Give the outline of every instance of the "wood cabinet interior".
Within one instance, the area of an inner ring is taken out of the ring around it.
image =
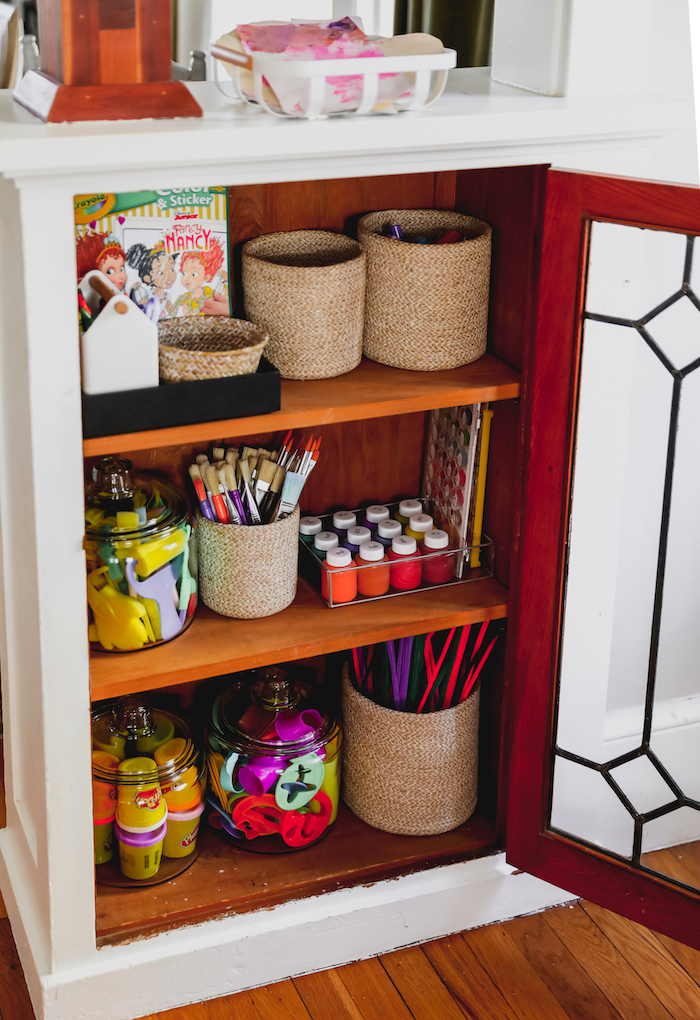
[[[434,591],[330,610],[303,580],[295,604],[277,616],[257,621],[229,621],[200,606],[190,631],[172,643],[142,653],[93,654],[91,664],[92,699],[187,684],[187,701],[200,680],[267,663],[289,661],[391,638],[506,616],[511,565],[519,527],[518,465],[521,452],[518,376],[531,327],[537,280],[538,230],[546,167],[528,167],[234,187],[230,191],[229,219],[236,314],[243,314],[240,283],[240,247],[250,237],[279,230],[318,228],[354,233],[359,215],[378,208],[453,208],[487,220],[494,229],[488,356],[481,365],[446,373],[406,373],[362,362],[354,393],[350,377],[322,382],[284,384],[281,412],[255,419],[209,424],[134,435],[109,437],[84,443],[88,473],[97,455],[117,452],[131,458],[137,469],[163,474],[181,483],[186,466],[213,441],[233,444],[254,439],[260,444],[281,440],[288,427],[323,427],[322,457],[303,494],[303,512],[319,512],[420,493],[428,408],[492,399],[493,417],[484,528],[496,546],[496,576]],[[203,839],[201,855],[190,872],[162,886],[124,892],[97,886],[97,940],[110,942],[227,911],[238,912],[338,887],[474,856],[500,844],[505,800],[503,757],[509,651],[500,649],[496,671],[482,691],[480,797],[476,815],[453,833],[431,837],[390,836],[370,828],[345,810],[327,839],[304,853],[271,857],[237,851],[209,833]],[[220,862],[235,855],[235,875],[224,891]],[[329,668],[328,676],[335,684],[338,671]]]

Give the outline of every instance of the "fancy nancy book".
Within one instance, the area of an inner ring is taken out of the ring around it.
[[[109,194],[81,195],[74,197],[78,286],[90,271],[99,270],[114,288],[124,293],[154,322],[167,318],[207,314],[230,315],[228,277],[227,190],[225,186]],[[86,329],[100,309],[93,292],[81,287],[79,294],[81,328]]]

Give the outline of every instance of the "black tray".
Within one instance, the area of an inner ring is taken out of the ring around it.
[[[279,371],[263,357],[256,373],[219,379],[164,384],[156,387],[99,394],[82,394],[83,422],[83,434],[85,439],[226,419],[269,413],[280,409],[281,378]]]

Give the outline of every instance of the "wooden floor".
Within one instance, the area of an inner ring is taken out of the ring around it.
[[[282,982],[260,989],[150,1015],[146,1020],[411,1020],[599,1020],[697,1020],[700,1016],[700,953],[584,901],[535,915],[485,927],[324,972]],[[0,921],[0,1014],[3,1020],[35,1020],[6,917]]]

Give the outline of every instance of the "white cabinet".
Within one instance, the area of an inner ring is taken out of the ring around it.
[[[90,800],[90,673],[85,621],[85,570],[83,550],[83,453],[80,414],[80,373],[76,323],[72,195],[151,188],[323,180],[544,163],[641,176],[695,178],[692,103],[676,97],[545,98],[493,83],[482,70],[456,72],[442,101],[422,114],[306,122],[281,122],[251,109],[223,107],[208,82],[194,87],[207,112],[203,120],[44,126],[13,104],[10,94],[0,94],[0,438],[0,511],[3,593],[1,627],[7,827],[0,831],[0,882],[38,1018],[69,1020],[79,1015],[103,1020],[120,1020],[357,958],[559,902],[566,895],[526,875],[513,875],[499,854],[245,914],[212,920],[124,944],[96,948]]]

